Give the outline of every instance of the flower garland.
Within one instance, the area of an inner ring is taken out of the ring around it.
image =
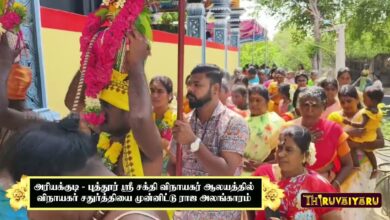
[[[21,29],[20,27],[22,23],[26,20],[27,14],[27,8],[22,4],[17,2],[5,0],[0,0],[0,37],[8,31],[13,33],[17,35],[18,36],[17,47],[18,45],[19,47],[23,40]]]
[[[316,151],[315,144],[312,142],[311,142],[308,149],[308,159],[307,157],[306,161],[309,166],[315,165],[314,164],[316,161]]]
[[[114,142],[111,144],[110,138],[110,134],[101,131],[99,138],[97,146],[98,154],[102,157],[102,161],[106,167],[112,171],[117,167],[118,160],[123,150],[123,168],[125,172],[125,175],[130,176],[143,176],[143,168],[141,160],[140,152],[136,141],[131,131],[126,136],[125,140],[124,145],[119,142]],[[129,158],[124,158],[127,156]]]
[[[122,144],[118,142],[114,142],[110,145],[110,137],[109,133],[101,132],[99,138],[98,144],[97,145],[97,149],[99,154],[102,158],[102,160],[106,167],[112,171],[114,170],[117,164],[119,157],[122,152],[123,148]]]
[[[137,0],[129,1],[121,0],[119,1],[104,1],[100,9],[95,13],[89,15],[87,23],[82,33],[82,37],[80,38],[81,50],[81,61],[82,71],[85,75],[85,80],[86,88],[85,92],[87,99],[86,98],[84,117],[90,124],[98,125],[104,122],[104,115],[100,112],[100,108],[97,104],[99,100],[99,94],[102,89],[110,83],[112,70],[117,54],[122,44],[122,40],[125,36],[126,33],[130,31],[138,16],[143,11],[144,1],[142,0]],[[109,28],[99,34],[99,39],[104,39],[101,44],[95,44],[92,50],[88,50],[89,44],[96,33],[98,33],[101,26],[107,19],[107,15],[112,4],[119,8],[123,5],[118,15],[112,23]]]
[[[177,117],[174,113],[170,107],[164,114],[163,118],[161,119],[156,119],[156,115],[157,114],[153,113],[153,118],[159,130],[161,137],[169,141],[171,140],[172,134],[172,130],[171,130],[173,127]]]

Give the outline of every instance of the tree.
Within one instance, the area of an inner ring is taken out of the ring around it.
[[[349,58],[370,59],[381,53],[389,53],[390,49],[390,40],[388,36],[390,35],[390,1],[362,0],[360,1],[356,1],[354,5],[345,10],[347,15],[344,22],[347,24],[346,34],[347,46],[347,55]]]
[[[353,16],[347,16],[346,23],[347,23],[351,39],[357,40],[366,33],[372,33],[378,41],[387,40],[389,35],[390,13],[390,1],[364,0],[356,1],[355,4],[346,10],[348,14]]]
[[[260,6],[258,9],[264,8],[273,15],[279,16],[282,20],[281,23],[282,29],[287,27],[296,26],[297,29],[307,35],[309,34],[314,37],[314,41],[317,46],[313,58],[313,69],[320,69],[322,60],[319,48],[321,44],[321,28],[325,26],[324,24],[332,24],[336,22],[336,19],[341,17],[343,11],[342,9],[349,7],[355,0],[341,0],[337,1],[331,0],[263,0],[257,0]]]
[[[242,65],[248,64],[252,64],[252,56],[254,60],[254,64],[258,64],[260,65],[265,63],[268,65],[272,65],[274,63],[278,66],[293,71],[297,70],[298,64],[302,63],[307,70],[311,69],[311,58],[313,54],[314,42],[313,37],[304,37],[298,42],[296,41],[295,36],[300,36],[296,28],[286,28],[276,34],[273,41],[267,42],[247,43],[242,45],[241,50],[241,61]]]

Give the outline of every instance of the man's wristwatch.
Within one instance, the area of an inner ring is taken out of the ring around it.
[[[195,141],[194,142],[190,144],[190,151],[194,153],[198,151],[200,147],[201,139],[197,137]]]

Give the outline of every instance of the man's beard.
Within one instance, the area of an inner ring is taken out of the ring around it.
[[[191,93],[187,93],[187,95],[186,96],[189,102],[189,105],[191,109],[200,108],[212,100],[211,87],[208,92],[205,96],[198,99],[196,96]],[[191,100],[190,98],[191,96]]]

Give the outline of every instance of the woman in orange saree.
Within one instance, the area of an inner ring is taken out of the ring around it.
[[[339,190],[340,186],[352,171],[352,161],[350,153],[350,149],[347,142],[348,136],[343,130],[341,126],[336,123],[321,118],[321,116],[326,107],[326,102],[327,98],[325,92],[322,88],[314,86],[307,89],[300,95],[298,102],[298,107],[301,114],[301,117],[289,123],[290,124],[301,125],[307,128],[311,132],[313,141],[317,150],[316,163],[309,167],[308,168],[316,171],[329,180],[335,188]]]

